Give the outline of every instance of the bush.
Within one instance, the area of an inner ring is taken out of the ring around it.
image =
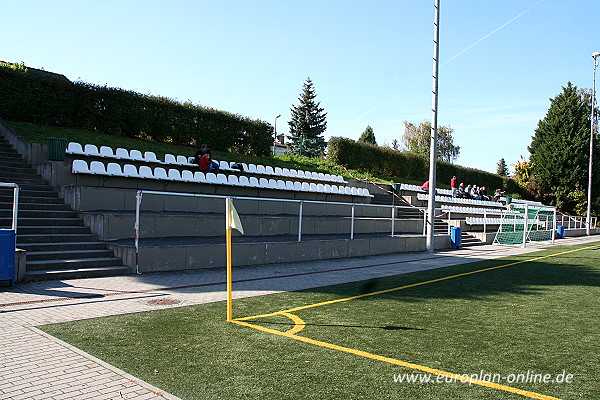
[[[382,147],[341,137],[332,137],[328,143],[328,157],[331,162],[353,169],[365,171],[375,174],[425,182],[429,176],[429,158],[413,153],[396,151],[388,147]],[[456,165],[447,162],[437,161],[437,182],[449,183],[451,178],[456,175],[459,181],[468,184],[474,184],[488,187],[489,193],[498,188],[503,188],[507,193],[516,194],[526,197],[527,193],[513,179],[484,171]]]
[[[215,150],[230,151],[257,156],[269,155],[274,130],[268,123],[213,109],[180,102],[164,97],[146,95],[118,88],[94,85],[82,82],[71,82],[65,79],[29,72],[25,69],[17,69],[0,66],[0,116],[7,120],[35,123],[42,125],[94,130],[99,133],[139,138],[161,142],[186,145],[193,141],[207,144]]]

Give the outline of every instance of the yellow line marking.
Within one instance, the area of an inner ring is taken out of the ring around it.
[[[232,320],[233,323],[255,329],[261,331],[289,338],[302,342],[363,357],[403,367],[420,371],[434,375],[438,375],[472,384],[509,392],[535,399],[542,400],[562,400],[558,398],[524,390],[503,385],[497,383],[480,380],[412,363],[370,353],[355,349],[345,347],[304,337],[295,335],[292,331],[283,332],[245,322],[240,320]]]
[[[394,288],[338,299],[297,307],[271,313],[245,317],[235,319],[238,321],[242,321],[268,317],[279,315],[283,313],[290,313],[302,310],[338,303],[362,298],[382,294],[419,286],[443,281],[456,278],[507,267],[535,261],[588,249],[600,247],[600,245],[596,245],[586,247],[538,257],[530,259],[478,270],[435,279]]]
[[[294,322],[295,326],[291,329],[285,332],[286,334],[293,335],[298,333],[304,329],[306,325],[305,321],[303,320],[299,317],[293,314],[285,312],[284,312],[280,314],[283,315],[289,318]]]

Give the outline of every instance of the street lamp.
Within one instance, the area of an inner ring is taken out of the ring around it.
[[[276,155],[276,151],[277,133],[276,125],[277,123],[277,119],[281,117],[281,114],[277,114],[279,115],[275,116],[274,123],[274,135],[273,150],[273,154]]]
[[[586,234],[589,235],[591,234],[590,228],[591,222],[592,189],[593,151],[594,136],[595,126],[595,85],[596,69],[598,65],[598,57],[600,57],[600,52],[595,52],[591,55],[594,61],[593,74],[592,95],[591,106],[592,104],[591,117],[590,140],[589,155],[590,153],[589,160],[588,185],[587,214],[586,217]]]

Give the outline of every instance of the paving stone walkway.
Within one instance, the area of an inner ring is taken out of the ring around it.
[[[171,395],[37,329],[40,325],[121,314],[150,311],[167,307],[177,307],[225,300],[225,271],[221,269],[206,269],[193,271],[27,283],[17,285],[13,288],[0,287],[0,399],[80,399],[179,399]],[[502,246],[480,246],[432,254],[411,253],[287,264],[275,264],[258,267],[240,267],[234,269],[234,297],[239,298],[361,280],[531,252],[548,246],[547,243],[525,248]],[[558,244],[577,244],[599,241],[600,236],[562,239]]]

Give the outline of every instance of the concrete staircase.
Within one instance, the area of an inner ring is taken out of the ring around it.
[[[416,209],[399,209],[397,216],[400,219],[423,219],[423,215],[420,210]],[[461,247],[466,247],[483,244],[480,240],[473,236],[463,231],[461,235]],[[448,224],[442,220],[436,219],[434,226],[434,231],[436,235],[447,234],[448,230]]]
[[[0,182],[15,183],[20,186],[17,237],[17,247],[27,251],[26,280],[32,281],[92,277],[125,274],[130,273],[129,268],[122,265],[122,261],[113,255],[104,242],[100,242],[78,216],[58,195],[11,146],[6,140],[0,137]],[[0,188],[0,227],[7,228],[11,225],[13,189],[9,188]]]

